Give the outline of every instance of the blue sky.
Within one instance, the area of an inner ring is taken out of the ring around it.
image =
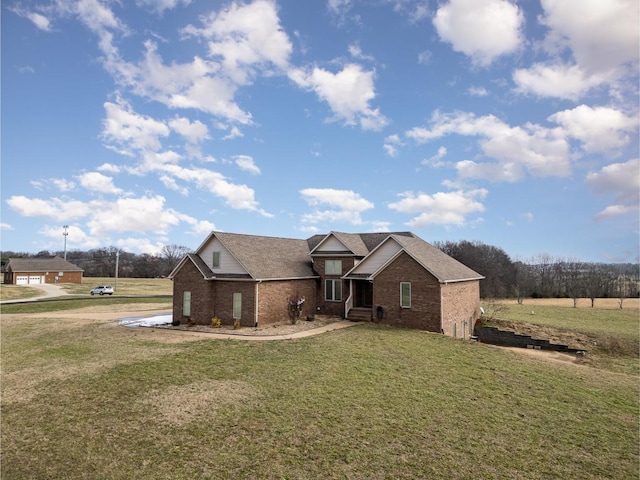
[[[638,2],[634,0],[297,0],[229,2],[188,0],[141,0],[121,2],[104,0],[10,1],[2,2],[2,250],[32,251],[63,249],[63,225],[69,225],[68,250],[116,246],[131,252],[156,254],[167,243],[196,248],[211,230],[301,238],[328,232],[412,231],[428,241],[476,240],[503,248],[512,258],[526,261],[539,254],[591,261],[638,261],[640,167],[638,129]]]

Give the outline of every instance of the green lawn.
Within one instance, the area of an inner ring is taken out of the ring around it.
[[[639,384],[635,375],[531,357],[525,354],[422,332],[363,324],[308,339],[273,342],[186,341],[175,332],[119,327],[73,312],[49,322],[44,314],[2,316],[2,479],[150,479],[239,478],[460,479],[637,478],[639,463]]]

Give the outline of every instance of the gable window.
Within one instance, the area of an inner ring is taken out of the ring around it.
[[[411,308],[411,282],[400,282],[400,304],[402,308]]]
[[[341,301],[342,291],[342,280],[326,279],[325,282],[325,301]]]
[[[190,291],[187,291],[183,292],[183,315],[186,316],[190,316],[191,314],[190,309],[191,311],[191,293]]]
[[[220,251],[214,251],[212,255],[212,268],[220,268]]]
[[[340,260],[325,260],[325,274],[328,275],[342,275],[342,261]]]
[[[234,293],[233,296],[233,318],[235,319],[239,319],[241,318],[242,308],[242,294],[240,293]]]

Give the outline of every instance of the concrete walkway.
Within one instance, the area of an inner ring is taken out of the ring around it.
[[[346,320],[343,320],[320,327],[302,331],[289,334],[259,335],[255,335],[235,333],[221,333],[194,331],[173,329],[166,327],[159,326],[153,327],[140,327],[143,328],[154,328],[161,329],[165,328],[174,332],[192,335],[198,335],[206,338],[222,340],[257,341],[288,340],[303,338],[314,336],[324,333],[349,327],[360,324],[359,323]]]

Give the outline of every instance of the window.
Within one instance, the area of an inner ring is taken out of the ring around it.
[[[62,277],[63,275],[64,277],[64,272],[59,272],[58,276]]]
[[[191,293],[190,291],[187,291],[183,292],[183,315],[186,316],[190,316],[191,314],[190,310],[191,304]]]
[[[325,282],[325,300],[330,301],[341,301],[341,291],[342,281],[340,280],[327,279]]]
[[[212,268],[220,268],[220,251],[214,251],[212,255]]]
[[[411,308],[411,282],[400,282],[400,303],[402,308]]]
[[[341,275],[342,273],[342,261],[340,260],[325,260],[325,274],[328,275]]]
[[[240,293],[234,293],[233,296],[233,318],[235,319],[239,319],[241,318],[242,308],[242,294]]]

